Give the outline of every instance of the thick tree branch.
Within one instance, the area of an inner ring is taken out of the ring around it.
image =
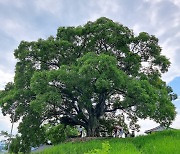
[[[105,108],[105,101],[107,97],[107,93],[106,92],[104,93],[99,95],[99,102],[96,106],[95,111],[97,119],[98,118],[104,114]]]
[[[59,64],[51,62],[45,61],[41,59],[34,55],[33,56],[36,61],[39,61],[49,66],[55,66],[59,68],[60,68]]]
[[[123,110],[126,108],[129,108],[135,105],[129,105],[125,107],[122,106],[118,107],[117,107],[113,109],[107,110],[104,111],[107,112],[112,112],[118,110],[118,109]]]

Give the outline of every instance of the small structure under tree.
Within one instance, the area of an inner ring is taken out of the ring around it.
[[[167,127],[159,125],[159,126],[156,127],[145,131],[146,134],[150,134],[154,132],[157,132],[167,130],[173,130],[173,128],[169,127]]]

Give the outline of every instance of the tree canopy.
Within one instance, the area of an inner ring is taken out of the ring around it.
[[[3,91],[0,92],[0,99],[2,110],[4,114],[16,115],[15,120],[23,119],[19,127],[19,131],[25,139],[31,145],[32,136],[27,135],[27,127],[31,133],[35,133],[36,137],[41,134],[44,123],[51,123],[55,125],[59,123],[70,125],[82,125],[86,130],[88,136],[94,136],[98,135],[101,129],[107,129],[109,125],[114,126],[117,122],[127,128],[134,129],[138,128],[137,122],[139,118],[144,119],[149,118],[165,126],[169,126],[176,115],[175,108],[172,102],[176,97],[171,87],[167,86],[161,78],[162,73],[167,72],[170,65],[169,61],[161,52],[161,48],[158,44],[158,38],[143,31],[137,36],[128,28],[107,18],[103,17],[93,22],[89,22],[83,26],[73,27],[58,27],[56,38],[52,36],[46,39],[40,39],[32,42],[22,41],[14,53],[17,60],[14,83],[8,83]],[[129,123],[125,123],[125,119],[129,119]]]

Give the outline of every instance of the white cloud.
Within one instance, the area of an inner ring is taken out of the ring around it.
[[[119,9],[119,2],[116,0],[108,1],[110,0],[97,0],[99,1],[93,0],[93,2],[94,4],[99,6],[99,13],[102,14],[107,14],[116,13]]]
[[[138,135],[144,134],[145,131],[158,126],[160,124],[158,124],[152,120],[148,119],[144,120],[139,120],[138,124],[139,124],[141,128],[140,127],[140,132],[137,132],[137,136]]]
[[[169,39],[165,39],[167,40],[161,44],[162,48],[163,48],[162,53],[167,56],[168,59],[169,57],[171,64],[171,65],[167,73],[163,74],[163,80],[164,80],[168,83],[174,79],[175,77],[180,76],[180,70],[178,64],[177,57],[177,53],[179,49],[179,46],[172,43],[176,42],[176,38],[167,38]]]
[[[9,82],[13,82],[13,80],[14,74],[6,72],[0,70],[0,90],[4,89],[5,85]]]
[[[168,0],[174,3],[173,4],[180,8],[180,1],[178,0]]]
[[[180,101],[180,96],[177,96],[179,97],[175,100],[173,101],[177,102],[175,101]]]
[[[157,4],[163,1],[164,0],[144,0],[144,2],[148,2],[153,4]]]
[[[150,13],[149,20],[150,18],[149,22],[149,24],[150,22],[152,26],[156,26],[158,21],[158,6],[156,5],[152,5],[150,8],[150,10],[154,10]]]
[[[62,10],[63,2],[62,0],[52,0],[54,1],[50,0],[37,0],[35,1],[34,2],[34,3],[38,12],[42,11],[46,11],[56,16],[59,16],[60,14],[59,15],[61,8]]]
[[[138,35],[141,31],[141,26],[139,24],[135,24],[132,28],[134,33],[136,34],[134,35]]]
[[[175,121],[172,123],[171,127],[173,128],[180,129],[180,114],[177,114]]]
[[[162,79],[168,83],[170,82],[177,77],[179,77],[180,76],[180,72],[178,66],[175,65],[171,66],[171,67],[167,73],[163,74]]]
[[[0,131],[8,131],[6,132],[10,133],[12,125],[12,123],[10,121],[10,117],[8,116],[3,116],[1,112],[1,109],[0,112]],[[17,134],[18,130],[17,128],[19,124],[20,123],[14,123],[13,130],[12,134],[14,135]],[[0,137],[0,140],[4,139],[1,135]]]
[[[31,40],[35,40],[40,36],[40,32],[38,31],[34,31],[34,30],[30,25],[25,23],[21,20],[9,18],[5,19],[4,17],[3,22],[0,22],[1,30],[5,32],[7,35],[8,36],[12,38],[18,42],[16,43],[18,43],[23,40],[25,40],[25,39],[30,41]]]
[[[14,0],[16,1],[8,0],[0,0],[0,4],[11,4],[12,6],[12,3],[15,7],[19,8],[22,8],[24,5],[24,0]]]
[[[174,14],[172,26],[175,28],[175,27],[179,27],[180,25],[180,12],[176,12],[178,13]],[[180,5],[180,3],[178,4]],[[180,6],[179,6],[179,7],[180,7]]]
[[[101,0],[95,1],[97,0],[92,0],[90,4],[90,6],[95,8],[97,9],[92,10],[91,15],[90,13],[90,18],[87,20],[93,21],[100,17],[107,17],[112,18],[116,17],[113,15],[118,13],[120,17],[120,13],[121,14],[123,8],[121,7],[120,6],[120,1],[116,0],[110,0],[112,1],[106,0]]]
[[[146,134],[144,132],[147,130],[151,129],[160,125],[152,120],[147,119],[145,120],[139,120],[138,124],[141,126],[140,131],[141,132],[137,132],[137,135]],[[177,129],[180,129],[180,114],[177,114],[176,118],[175,119],[170,127]]]

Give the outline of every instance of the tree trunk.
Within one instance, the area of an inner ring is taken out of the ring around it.
[[[86,129],[88,138],[89,137],[94,137],[99,136],[98,132],[100,131],[98,130],[99,124],[99,120],[94,116],[95,117],[91,117],[88,124],[87,128]]]

